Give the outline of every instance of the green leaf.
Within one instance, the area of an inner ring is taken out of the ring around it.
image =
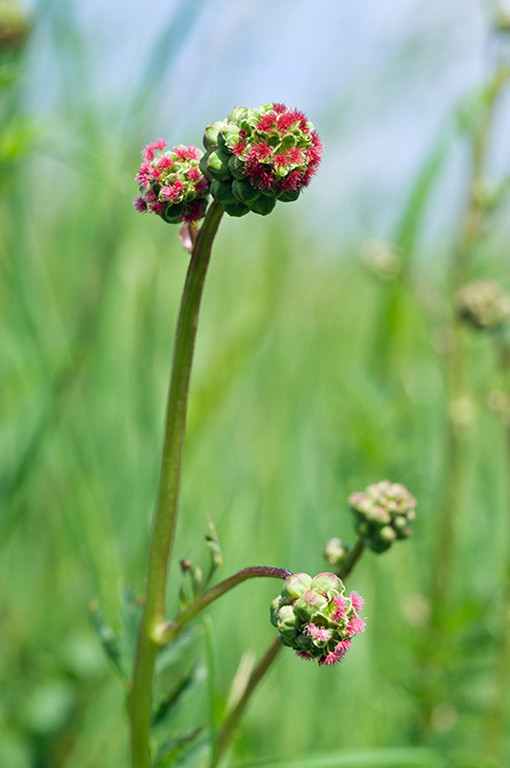
[[[121,645],[119,639],[109,624],[106,623],[103,611],[97,602],[93,601],[89,606],[90,617],[93,625],[110,666],[115,675],[120,677],[123,681],[127,681],[129,677],[127,669],[126,661],[121,651]]]
[[[260,761],[237,764],[235,768],[257,768],[261,766],[271,766],[271,768],[446,768],[446,761],[437,752],[420,748],[406,748],[404,749],[387,749],[310,755],[302,758],[280,760],[271,758]]]
[[[168,741],[159,751],[153,768],[168,768],[171,766],[182,768],[197,768],[202,765],[209,752],[208,745],[208,736],[203,727],[198,728],[184,733]]]

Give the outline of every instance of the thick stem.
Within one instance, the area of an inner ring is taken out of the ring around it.
[[[242,582],[252,578],[268,577],[273,578],[285,579],[292,575],[292,572],[281,568],[261,566],[252,566],[242,570],[208,590],[189,606],[174,620],[163,625],[161,631],[157,633],[160,644],[164,645],[170,642],[184,629],[188,622],[215,600]]]
[[[254,692],[276,659],[283,646],[277,637],[268,648],[251,674],[241,697],[238,702],[228,714],[222,726],[218,740],[216,753],[211,762],[210,768],[215,768],[226,748]],[[339,575],[344,580],[349,576],[365,550],[364,540],[359,539],[351,551],[349,559]]]
[[[224,210],[221,204],[213,202],[200,229],[191,257],[182,298],[175,343],[172,371],[168,399],[164,443],[161,468],[159,493],[153,524],[148,563],[145,607],[140,625],[130,698],[130,713],[132,768],[151,768],[150,746],[150,734],[153,674],[158,645],[154,637],[156,627],[163,622],[165,605],[168,573],[174,537],[190,376],[201,298],[213,240]]]

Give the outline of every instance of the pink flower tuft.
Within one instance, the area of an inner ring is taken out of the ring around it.
[[[261,116],[257,123],[257,130],[264,132],[271,132],[276,126],[276,114],[273,112],[271,112]]]
[[[275,113],[279,114],[283,113],[287,111],[287,108],[285,104],[275,102],[271,104]]]
[[[342,656],[350,649],[352,645],[352,641],[350,638],[346,638],[336,645],[334,650],[337,655]]]
[[[147,204],[145,200],[142,196],[138,196],[140,197],[135,198],[132,203],[136,210],[139,212],[143,213],[147,211]]]
[[[307,660],[311,660],[312,658],[311,654],[307,652],[303,651],[296,651],[296,654],[299,658]]]
[[[332,635],[332,631],[333,630],[318,626],[313,623],[309,623],[305,629],[305,633],[312,637],[315,640],[321,642],[326,642],[330,640]]]
[[[154,158],[154,154],[156,150],[163,150],[167,146],[167,142],[161,139],[159,139],[154,142],[150,143],[142,150],[142,154],[143,158],[147,161],[152,161]]]
[[[181,193],[184,188],[184,184],[180,179],[176,179],[173,184],[166,186],[162,189],[160,194],[161,198],[168,201],[177,202]]]
[[[189,204],[187,212],[182,216],[182,221],[190,223],[200,220],[204,214],[207,204],[205,201],[201,201],[195,200]]]
[[[171,169],[174,163],[172,159],[168,156],[163,154],[157,162],[157,166],[160,170],[160,171],[164,170],[168,170]]]
[[[174,148],[173,150],[178,157],[183,160],[200,160],[201,154],[199,149],[193,145],[181,145]]]
[[[347,626],[347,631],[350,637],[364,632],[366,627],[366,621],[360,617],[353,617]]]
[[[188,178],[193,181],[198,181],[200,180],[202,176],[200,172],[197,168],[193,167],[192,166],[187,173]]]
[[[273,152],[273,148],[267,143],[262,141],[263,142],[259,142],[253,146],[250,152],[249,159],[252,160],[266,161],[270,158]]]
[[[358,614],[362,609],[365,602],[364,598],[359,595],[356,591],[351,591],[350,595],[350,599],[354,609]]]
[[[150,209],[153,213],[158,214],[158,215],[163,213],[164,211],[164,206],[162,202],[160,201],[155,201],[150,205]]]
[[[289,165],[290,158],[288,152],[281,152],[275,155],[273,159],[274,165],[277,168],[283,167]]]
[[[241,137],[232,148],[232,151],[235,156],[238,156],[242,154],[246,148],[246,143]]]

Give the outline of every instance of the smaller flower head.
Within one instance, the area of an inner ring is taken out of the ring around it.
[[[498,283],[488,279],[480,279],[462,286],[458,291],[456,297],[456,307],[459,318],[477,330],[496,330],[510,320],[510,296],[502,290]]]
[[[348,501],[354,517],[354,525],[358,534],[373,551],[382,552],[389,548],[395,540],[407,538],[412,535],[411,523],[415,520],[416,500],[402,484],[382,481],[376,484],[372,484],[363,491],[351,494]],[[353,593],[355,603],[360,599],[358,593]]]
[[[363,599],[354,591],[347,598],[342,580],[333,573],[320,573],[312,579],[309,575],[300,573],[289,577],[284,583],[280,595],[273,600],[271,606],[271,622],[278,630],[281,643],[294,649],[300,658],[317,660],[320,665],[331,666],[341,661],[346,652],[350,649],[353,637],[365,630],[365,621],[360,617],[358,611],[363,607]]]
[[[197,222],[204,216],[208,201],[209,185],[201,171],[199,165],[202,154],[200,149],[192,145],[181,145],[165,151],[168,142],[160,139],[147,145],[142,152],[143,161],[135,178],[139,185],[140,194],[133,202],[134,207],[141,212],[149,211],[160,216],[166,221],[172,223],[182,222],[191,223]]]

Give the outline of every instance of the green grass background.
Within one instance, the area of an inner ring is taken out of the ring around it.
[[[434,208],[442,205],[441,186],[448,153],[436,161],[426,160],[415,187],[404,192],[411,205],[394,234],[411,261],[414,294],[398,283],[377,280],[359,259],[362,232],[354,246],[332,221],[335,237],[320,238],[306,217],[306,196],[292,207],[278,206],[273,216],[224,221],[215,244],[202,309],[190,401],[176,555],[205,563],[206,515],[214,520],[224,555],[224,577],[247,565],[265,564],[313,572],[325,569],[321,548],[331,535],[353,540],[346,495],[384,477],[406,484],[419,501],[414,537],[383,556],[365,555],[350,582],[366,599],[367,630],[338,669],[317,668],[284,651],[251,704],[236,739],[232,765],[315,766],[481,766],[485,712],[491,696],[495,646],[503,621],[502,583],[508,552],[508,492],[502,426],[486,406],[487,393],[499,383],[487,339],[467,335],[473,416],[465,442],[462,498],[443,685],[439,685],[434,729],[425,741],[415,730],[424,682],[417,660],[424,630],[437,515],[445,472],[445,390],[437,335],[444,317],[444,264],[450,254],[451,231],[436,245],[420,244]],[[9,768],[121,768],[127,761],[127,727],[122,686],[111,676],[87,613],[90,600],[99,598],[113,626],[118,626],[121,584],[142,594],[150,521],[157,489],[165,401],[176,317],[187,264],[174,228],[130,209],[140,144],[149,140],[135,123],[123,135],[113,134],[109,111],[96,109],[71,86],[59,105],[63,143],[26,108],[23,77],[4,91],[2,136],[16,139],[3,145],[0,311],[1,406],[0,637],[0,765]],[[278,588],[275,581],[245,583],[212,608],[215,712],[221,719],[232,678],[244,654],[259,656],[273,637],[267,609]],[[501,278],[507,289],[508,229],[505,208],[494,219],[473,261],[473,274]],[[195,686],[183,699],[174,726],[190,727],[208,718],[205,672],[199,667]],[[54,40],[62,65],[85,66],[65,35]],[[204,643],[200,619],[186,665],[203,657]],[[169,614],[177,609],[178,568],[172,567]],[[458,134],[451,141],[454,152],[465,140]],[[35,63],[20,61],[21,74]]]

